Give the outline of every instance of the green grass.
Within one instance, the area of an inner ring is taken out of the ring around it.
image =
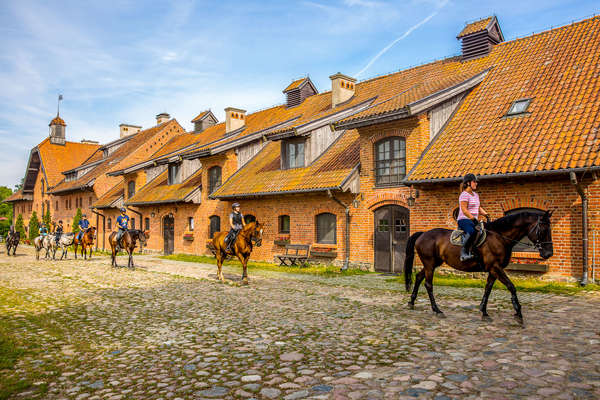
[[[370,272],[357,269],[349,269],[345,271],[341,271],[339,267],[331,265],[326,266],[316,265],[310,265],[294,267],[280,266],[272,263],[251,261],[247,264],[249,269],[303,274],[316,275],[326,277],[348,276],[369,274]],[[212,264],[216,264],[216,258],[211,256],[182,254],[175,254],[166,256],[159,256],[159,258],[178,261],[201,263]],[[238,259],[231,259],[225,261],[224,265],[242,266]]]
[[[525,292],[535,292],[559,294],[575,294],[589,292],[600,292],[600,285],[596,284],[589,284],[583,287],[576,283],[571,283],[548,281],[544,281],[536,279],[513,278],[511,280],[518,291]],[[464,287],[475,288],[484,288],[486,283],[484,279],[473,278],[449,273],[441,274],[436,273],[434,277],[434,285],[439,286]],[[404,277],[401,276],[387,279],[388,282],[393,282],[404,283]],[[494,289],[506,289],[504,285],[497,281],[494,285]]]

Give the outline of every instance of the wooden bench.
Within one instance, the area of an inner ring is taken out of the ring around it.
[[[276,256],[280,261],[280,266],[292,266],[297,264],[295,263],[301,264],[307,261],[309,257],[310,245],[292,244],[285,244],[285,254]]]

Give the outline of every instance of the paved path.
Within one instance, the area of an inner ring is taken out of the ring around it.
[[[406,308],[407,295],[390,279],[376,275],[331,278],[250,270],[250,286],[239,285],[240,268],[225,268],[225,276],[233,281],[226,285],[216,282],[215,265],[180,263],[146,256],[135,258],[140,267],[135,271],[110,268],[107,256],[88,261],[35,262],[29,249],[20,249],[20,257],[0,256],[0,325],[14,338],[35,348],[21,357],[14,370],[0,370],[0,383],[25,379],[32,383],[13,398],[90,399],[297,399],[496,398],[600,398],[599,296],[560,296],[531,293],[521,293],[526,324],[523,329],[514,322],[506,291],[493,291],[488,311],[495,321],[483,324],[476,309],[482,289],[435,288],[439,304],[448,317],[440,320],[431,313],[426,295],[421,295],[414,312]]]

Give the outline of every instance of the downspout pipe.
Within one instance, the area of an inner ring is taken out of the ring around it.
[[[343,266],[341,270],[344,271],[348,269],[349,267],[350,242],[350,206],[346,204],[334,196],[331,190],[327,190],[328,196],[343,207],[344,207],[345,211],[345,255],[344,262]]]
[[[571,171],[569,174],[571,183],[575,186],[577,192],[581,198],[582,206],[582,259],[583,263],[582,270],[582,277],[580,282],[581,286],[587,285],[588,281],[588,199],[585,193],[585,191],[580,182],[577,181],[577,177],[574,171]]]
[[[91,209],[92,213],[96,214],[97,218],[96,224],[98,227],[98,218],[102,216],[103,224],[103,240],[102,251],[106,250],[105,249],[106,231],[106,216],[99,212],[94,209]],[[98,236],[96,238],[96,252],[98,249],[98,241],[99,243]]]

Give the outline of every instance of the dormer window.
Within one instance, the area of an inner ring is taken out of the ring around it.
[[[511,106],[506,116],[510,116],[522,114],[526,113],[528,108],[531,101],[531,99],[519,99],[521,100],[516,100]]]
[[[180,164],[169,164],[168,169],[168,184],[171,185],[180,183],[180,173],[179,175],[180,169]]]
[[[66,174],[65,181],[69,182],[77,179],[77,172],[74,172]]]
[[[305,166],[305,141],[302,137],[301,139],[295,139],[282,142],[282,169],[289,169],[303,167]]]

